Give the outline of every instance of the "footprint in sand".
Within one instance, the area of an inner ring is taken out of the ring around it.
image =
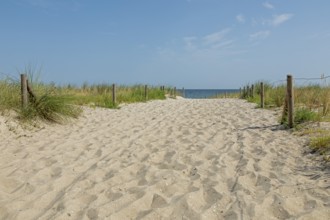
[[[210,206],[212,205],[218,201],[222,199],[222,195],[213,188],[208,186],[204,186],[206,187],[203,187],[203,197],[206,203]]]
[[[58,167],[54,167],[56,168],[52,168],[51,171],[51,177],[53,178],[57,178],[61,175],[62,171],[62,168]]]
[[[88,210],[86,214],[88,218],[88,219],[93,220],[99,219],[98,218],[98,211],[95,209],[92,208]]]
[[[100,149],[98,149],[95,154],[96,157],[98,157],[102,156],[102,150]]]
[[[112,201],[116,201],[117,200],[123,196],[123,194],[118,192],[117,193],[113,192],[112,192],[111,188],[109,191],[108,189],[105,193],[105,196]]]
[[[277,219],[289,219],[291,216],[288,212],[283,206],[281,199],[277,196],[275,194],[274,198],[273,205],[272,203],[271,209],[274,215]]]
[[[157,194],[154,194],[153,197],[151,205],[151,208],[156,209],[154,208],[158,208],[165,207],[167,204],[166,200],[161,196]]]
[[[271,186],[270,179],[267,177],[260,175],[257,177],[256,186],[262,189],[263,191],[268,192],[270,191]]]
[[[113,176],[114,178],[115,172],[116,171],[110,170],[111,171],[107,172],[103,178],[103,182],[104,181],[111,179]]]

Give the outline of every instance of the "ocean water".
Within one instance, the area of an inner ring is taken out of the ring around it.
[[[222,95],[226,93],[228,94],[231,93],[235,93],[239,92],[239,89],[183,89],[185,90],[179,89],[178,91],[186,98],[196,99],[213,98],[217,96],[218,95]]]

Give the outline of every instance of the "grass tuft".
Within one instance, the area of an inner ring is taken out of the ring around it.
[[[25,120],[29,120],[39,118],[48,121],[53,122],[60,123],[70,118],[77,118],[81,112],[80,108],[76,106],[70,104],[70,100],[68,97],[44,94],[34,102],[29,104],[26,108],[20,108],[19,113],[21,119]]]
[[[319,118],[317,113],[310,110],[306,108],[301,108],[297,109],[294,115],[294,121],[296,125],[299,124],[310,121],[315,121]]]
[[[326,135],[328,136],[324,136],[316,137],[312,138],[310,142],[310,145],[313,150],[317,151],[322,155],[329,155],[330,151],[330,135]]]

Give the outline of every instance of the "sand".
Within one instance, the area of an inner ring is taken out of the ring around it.
[[[85,108],[82,118],[65,125],[48,125],[29,131],[20,129],[2,116],[0,118],[1,135],[0,150],[0,219],[180,219],[325,219],[330,219],[330,171],[306,153],[305,140],[281,128],[273,111],[258,109],[253,104],[240,100],[229,99],[215,100],[202,100],[170,99],[168,100],[126,105],[118,110]]]

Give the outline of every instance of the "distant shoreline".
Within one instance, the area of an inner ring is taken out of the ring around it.
[[[182,96],[186,97],[184,98],[198,99],[211,98],[220,95],[236,93],[240,92],[239,91],[239,89],[183,89],[178,89],[178,92],[182,93]]]

